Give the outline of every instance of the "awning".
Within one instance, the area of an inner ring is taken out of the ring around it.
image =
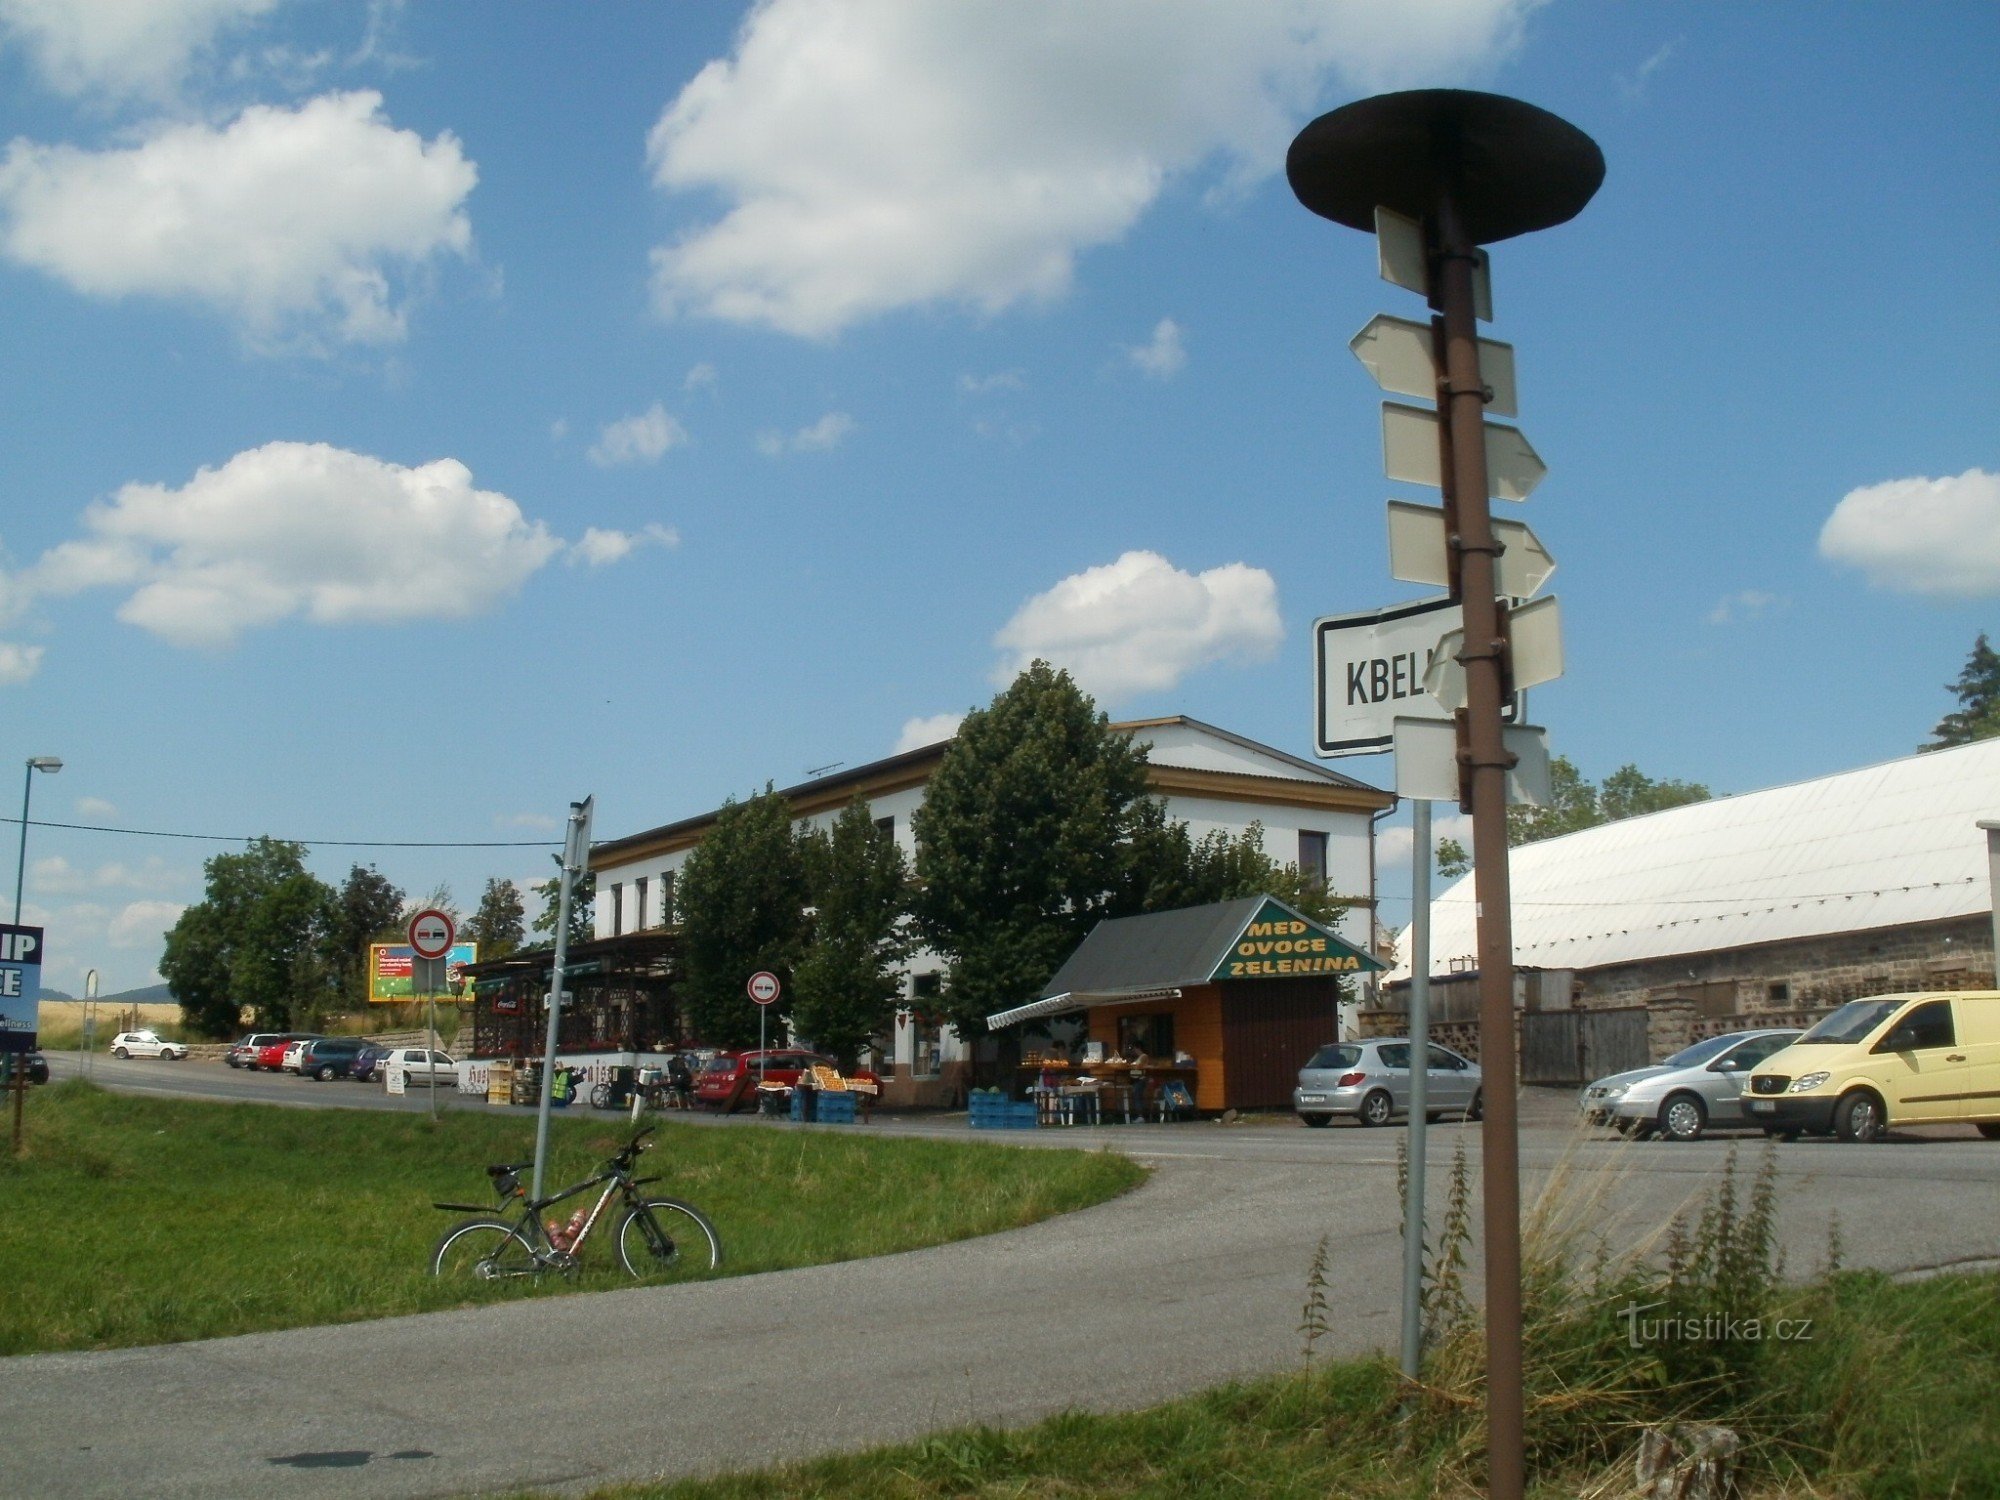
[[[1025,1021],[1090,1009],[1181,998],[1182,990],[1176,987],[1156,987],[1136,990],[1069,992],[1045,998],[985,1017],[989,1030],[996,1030]]]

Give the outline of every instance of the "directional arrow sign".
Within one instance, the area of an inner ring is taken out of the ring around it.
[[[1421,224],[1416,220],[1378,205],[1375,210],[1379,270],[1383,279],[1430,298],[1428,257]],[[1485,250],[1477,250],[1475,254],[1473,289],[1475,315],[1481,321],[1491,322],[1493,317],[1489,261]]]
[[[1401,797],[1450,802],[1460,801],[1462,788],[1458,760],[1456,726],[1448,721],[1399,717],[1394,722],[1395,790]],[[1510,803],[1546,806],[1551,800],[1550,767],[1545,728],[1509,725],[1503,729],[1503,747],[1517,759],[1507,775],[1507,799]]]
[[[1443,488],[1437,412],[1387,402],[1383,403],[1383,431],[1386,474],[1391,480]],[[1484,424],[1489,495],[1512,501],[1525,500],[1548,471],[1519,429],[1489,422]]]
[[[1449,587],[1451,580],[1446,520],[1443,510],[1402,501],[1390,501],[1387,508],[1392,576],[1403,581]],[[1500,596],[1526,599],[1536,594],[1557,567],[1554,560],[1526,523],[1494,518],[1490,525],[1503,550],[1496,562],[1495,592]]]
[[[1564,668],[1557,597],[1552,595],[1528,603],[1509,613],[1507,624],[1509,661],[1515,694],[1563,676]],[[1458,659],[1464,642],[1462,629],[1452,629],[1439,639],[1422,679],[1424,689],[1448,715],[1467,705],[1465,671]]]
[[[1460,608],[1449,599],[1430,599],[1357,614],[1325,617],[1315,622],[1316,712],[1316,754],[1328,758],[1389,750],[1396,716],[1448,718],[1449,713],[1427,694],[1424,681],[1442,632],[1454,631],[1460,622]],[[1502,717],[1517,718],[1519,703],[1507,704]]]
[[[1439,372],[1435,361],[1431,326],[1379,313],[1352,338],[1349,347],[1383,389],[1396,394],[1435,399]],[[1494,394],[1486,408],[1497,415],[1517,416],[1518,408],[1513,347],[1501,342],[1481,338],[1478,342],[1482,378]]]

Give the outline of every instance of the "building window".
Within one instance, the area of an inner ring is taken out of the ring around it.
[[[646,877],[636,877],[634,881],[634,931],[644,930],[647,925],[646,917],[647,909],[647,893],[648,881]]]
[[[610,935],[617,936],[622,933],[623,899],[623,886],[618,883],[613,883],[610,888],[611,904],[611,914]]]
[[[1774,982],[1767,985],[1767,1003],[1774,1006],[1779,1006],[1789,1003],[1791,997],[1789,982]]]
[[[891,840],[895,839],[895,816],[876,818],[873,826]]]
[[[1309,882],[1324,887],[1327,882],[1328,834],[1322,831],[1301,830],[1299,834],[1299,853],[1298,866],[1301,876]]]
[[[661,926],[671,926],[675,921],[676,871],[664,870],[660,877],[660,894]]]
[[[1173,1016],[1169,1014],[1150,1014],[1146,1015],[1121,1015],[1118,1019],[1118,1038],[1120,1055],[1130,1057],[1135,1051],[1154,1061],[1171,1061],[1175,1056]]]
[[[934,1005],[942,993],[941,975],[936,972],[913,974],[911,981],[911,1029],[912,1035],[911,1072],[914,1077],[935,1077],[941,1073],[943,1025]]]

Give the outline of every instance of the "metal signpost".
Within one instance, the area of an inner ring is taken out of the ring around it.
[[[531,1194],[536,1199],[542,1198],[552,1095],[553,1075],[559,1039],[559,1025],[568,948],[568,935],[574,883],[588,868],[593,796],[571,804],[561,871],[550,988],[547,999],[548,1015],[539,1099]]]
[[[412,950],[412,983],[425,995],[427,1008],[427,1038],[426,1059],[432,1119],[437,1117],[436,1086],[437,1033],[435,1023],[435,996],[445,983],[446,960],[456,936],[454,921],[447,912],[433,908],[420,911],[410,919],[406,933]]]
[[[1345,226],[1375,233],[1383,277],[1423,294],[1436,314],[1431,323],[1436,412],[1385,402],[1385,458],[1392,477],[1441,489],[1452,597],[1462,609],[1461,642],[1453,653],[1463,673],[1463,706],[1453,713],[1465,806],[1473,817],[1484,1115],[1482,1137],[1489,1494],[1497,1500],[1521,1500],[1525,1481],[1522,1376],[1518,1130],[1506,813],[1508,774],[1515,764],[1503,734],[1503,705],[1523,684],[1512,653],[1498,565],[1503,546],[1490,517],[1489,498],[1525,499],[1546,470],[1520,431],[1486,422],[1485,409],[1499,393],[1484,372],[1475,321],[1492,316],[1486,259],[1480,246],[1564,223],[1582,210],[1603,180],[1604,162],[1597,145],[1572,125],[1523,101],[1464,90],[1419,90],[1365,99],[1313,120],[1295,139],[1288,155],[1287,178],[1305,208]],[[1356,352],[1384,384],[1404,395],[1415,381],[1407,358],[1380,355],[1381,334],[1357,339]],[[1445,671],[1426,670],[1425,689],[1451,688]],[[1408,1231],[1421,1235],[1421,1205],[1413,1200]]]
[[[759,971],[750,976],[746,986],[749,997],[760,1009],[758,1084],[762,1085],[767,1064],[766,1049],[766,1020],[769,1006],[779,998],[781,991],[780,983],[776,975],[768,971]]]

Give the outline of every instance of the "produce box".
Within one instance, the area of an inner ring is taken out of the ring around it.
[[[969,1126],[976,1129],[1031,1129],[1037,1126],[1037,1111],[1034,1102],[1008,1099],[1002,1094],[976,1091],[969,1096]]]

